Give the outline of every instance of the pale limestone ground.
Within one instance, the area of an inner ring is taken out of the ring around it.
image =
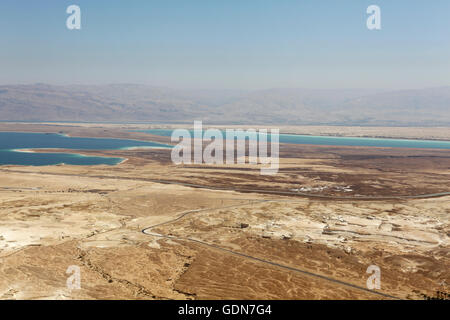
[[[0,298],[6,299],[133,298],[143,299],[190,298],[189,294],[179,290],[178,279],[183,283],[190,280],[183,275],[198,253],[176,241],[155,238],[141,233],[142,228],[172,219],[189,210],[212,208],[210,210],[192,214],[174,223],[157,228],[158,232],[199,239],[237,251],[254,250],[249,243],[237,239],[256,237],[268,241],[289,241],[295,243],[324,245],[358,257],[376,250],[382,250],[385,255],[396,257],[395,263],[399,272],[415,274],[423,271],[421,260],[414,257],[449,249],[449,234],[448,216],[450,212],[449,197],[398,202],[337,202],[282,198],[277,200],[273,197],[193,189],[185,187],[138,181],[83,177],[48,176],[37,173],[3,173],[0,183]],[[69,265],[81,265],[85,287],[80,291],[70,291],[65,286],[66,270]],[[275,258],[277,253],[257,250],[253,254]],[[214,209],[231,205],[243,205],[235,208]],[[265,292],[261,297],[271,297],[275,293]],[[442,263],[448,263],[448,257],[442,256]],[[263,199],[274,199],[269,202],[257,203]],[[66,167],[71,172],[81,169]]]

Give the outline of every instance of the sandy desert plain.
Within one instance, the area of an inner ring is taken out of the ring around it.
[[[318,146],[280,144],[280,172],[274,176],[261,176],[258,167],[247,165],[173,165],[168,149],[66,151],[87,154],[125,157],[129,160],[115,166],[0,166],[0,299],[409,299],[423,299],[444,296],[450,292],[450,195],[439,195],[450,192],[450,150]],[[60,132],[72,136],[129,138],[168,143],[170,139],[128,130],[150,127],[146,125],[50,124],[0,123],[0,131],[37,132]],[[446,128],[397,129],[325,128],[315,127],[313,134],[369,135],[450,140],[450,130]],[[371,264],[381,268],[381,289],[371,291],[366,288],[367,269]],[[81,269],[81,290],[71,290],[66,287],[67,268],[73,264]],[[280,131],[304,133],[308,127],[289,128]]]

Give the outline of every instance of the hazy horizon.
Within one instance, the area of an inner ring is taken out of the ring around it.
[[[219,87],[218,88],[202,87],[191,88],[189,87],[175,86],[161,85],[149,83],[129,82],[112,82],[94,83],[82,82],[78,83],[74,82],[61,83],[43,82],[36,81],[38,82],[26,82],[4,83],[0,83],[0,86],[37,86],[41,85],[59,87],[74,87],[78,86],[82,87],[107,86],[144,86],[158,89],[170,89],[184,91],[199,91],[240,92],[247,93],[260,91],[281,90],[292,90],[333,91],[358,90],[370,90],[384,92],[397,91],[420,90],[450,88],[450,85],[441,85],[417,87],[392,88],[374,87],[345,87],[339,88],[317,87],[273,87],[251,88],[247,89]]]
[[[18,85],[0,86],[0,118],[4,120],[35,120],[49,121],[53,120],[138,121],[181,121],[201,119],[210,122],[236,123],[253,122],[277,124],[335,124],[358,125],[407,125],[411,126],[428,125],[450,125],[450,86],[416,90],[335,89],[320,89],[286,88],[263,90],[192,90],[129,84],[96,86],[84,85],[55,86],[41,83],[36,85]]]

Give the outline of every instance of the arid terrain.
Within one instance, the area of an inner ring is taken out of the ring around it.
[[[281,144],[280,149],[280,170],[276,176],[262,176],[257,165],[173,165],[169,149],[150,149],[66,152],[123,157],[126,161],[116,166],[73,166],[63,165],[38,167],[0,166],[0,299],[410,299],[430,298],[450,293],[450,150],[443,150],[316,146]],[[144,125],[66,124],[30,124],[0,123],[0,131],[59,132],[73,136],[129,138],[169,143],[171,139],[128,130],[149,127]],[[391,129],[391,133],[375,128],[316,127],[308,134],[323,134],[434,139],[450,139],[449,128]],[[79,266],[81,270],[81,289],[69,290],[66,285],[68,266]],[[381,289],[367,290],[366,281],[370,275],[366,271],[373,264],[381,269]],[[308,133],[306,127],[284,127],[281,132]]]

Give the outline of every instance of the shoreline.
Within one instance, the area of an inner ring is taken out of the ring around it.
[[[253,124],[249,125],[212,125],[204,124],[205,129],[211,128],[224,129],[222,128],[239,129],[251,128],[257,127],[270,129],[271,128],[279,128],[281,134],[329,137],[360,138],[389,139],[412,140],[450,141],[450,127],[372,127],[348,126],[292,125],[279,125],[277,126],[272,124],[260,125]],[[187,129],[191,128],[193,124],[170,124],[166,123],[154,124],[139,124],[123,123],[119,124],[91,123],[69,123],[61,122],[53,123],[43,122],[35,123],[15,121],[17,122],[0,122],[0,131],[9,132],[52,133],[59,134],[68,137],[87,137],[85,131],[92,131],[96,133],[94,136],[90,135],[88,137],[99,138],[123,139],[158,143],[158,141],[146,140],[142,136],[130,135],[130,132],[143,130],[162,129],[171,130],[180,128]],[[19,126],[25,127],[23,129],[17,127]]]
[[[34,148],[28,149],[9,149],[8,151],[12,152],[25,153],[33,153],[35,154],[42,153],[57,154],[74,155],[82,157],[112,159],[116,158],[119,159],[123,159],[119,162],[110,166],[117,166],[122,164],[128,161],[128,158],[120,157],[114,157],[102,155],[90,155],[78,152],[67,152],[73,149],[64,149],[54,148],[50,149],[42,148]],[[49,166],[60,165],[70,165],[72,164],[58,163]],[[15,166],[30,166],[28,165],[22,165],[12,164]],[[52,150],[60,150],[66,152],[60,152],[58,151],[52,152]],[[108,164],[102,163],[97,165],[110,165]],[[9,166],[10,164],[5,165],[0,165],[0,167],[5,166]],[[46,166],[44,165],[31,165],[34,166]],[[98,149],[93,151],[99,151]]]
[[[450,139],[446,140],[447,139],[417,138],[396,137],[374,136],[353,136],[339,135],[309,134],[305,133],[299,134],[300,133],[284,132],[280,131],[278,135],[293,136],[305,137],[320,138],[333,138],[356,139],[360,139],[383,140],[406,141],[412,141],[435,142],[450,142]],[[176,129],[162,128],[154,128],[154,129],[131,131],[132,132],[136,132],[149,134],[154,135],[153,133],[146,131],[159,130],[174,130]],[[208,127],[204,127],[203,132],[211,128]],[[157,135],[161,137],[165,137],[169,138],[169,136],[161,135]],[[223,128],[218,130],[224,130]],[[266,135],[270,135],[268,132]],[[191,130],[190,128],[186,130]]]
[[[43,134],[54,134],[62,136],[66,138],[81,138],[102,139],[124,140],[142,142],[147,142],[159,144],[163,144],[163,143],[155,141],[150,140],[132,139],[128,138],[112,137],[90,136],[82,136],[70,135],[69,133],[51,132],[28,131],[18,130],[11,130],[5,131],[2,129],[0,129],[0,133],[7,133],[11,132],[16,133],[22,133]],[[141,146],[144,148],[168,149],[173,146],[167,144],[167,147],[161,146],[162,147],[154,146],[156,147],[148,146]],[[140,148],[138,145],[136,148]],[[116,149],[119,150],[121,149]]]

